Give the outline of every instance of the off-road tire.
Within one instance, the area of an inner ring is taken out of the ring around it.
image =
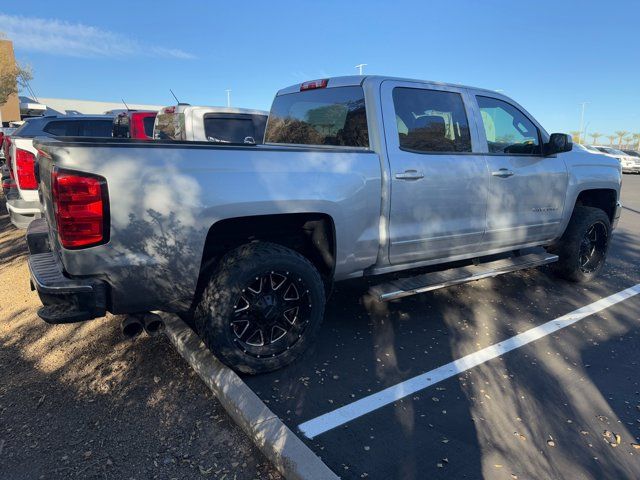
[[[582,206],[576,206],[566,230],[560,239],[547,250],[558,255],[560,260],[551,267],[557,275],[572,282],[585,283],[594,279],[604,266],[611,238],[611,228],[610,221],[606,213],[598,208]],[[595,266],[586,270],[581,267],[580,250],[586,235],[590,228],[597,224],[599,229],[606,233],[606,236],[601,258]]]
[[[324,315],[325,301],[325,293],[322,278],[312,263],[299,253],[280,245],[266,242],[253,242],[239,247],[227,253],[213,270],[208,284],[194,313],[195,329],[209,349],[224,363],[240,373],[257,374],[276,370],[289,364],[301,356],[313,341],[318,332]],[[303,284],[305,299],[304,308],[309,308],[304,319],[305,326],[299,337],[296,331],[294,335],[297,339],[283,352],[256,356],[256,352],[247,353],[235,332],[233,322],[238,307],[238,303],[248,286],[255,279],[275,271],[288,273],[298,286]]]

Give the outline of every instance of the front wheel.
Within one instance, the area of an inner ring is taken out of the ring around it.
[[[559,261],[555,264],[554,269],[558,275],[568,280],[581,283],[591,281],[603,268],[608,250],[611,236],[611,228],[609,218],[603,210],[594,207],[576,206],[568,226],[560,240],[549,250],[559,255]]]
[[[196,330],[210,350],[223,362],[239,372],[253,374],[276,370],[292,362],[305,351],[317,333],[324,315],[325,297],[323,282],[317,270],[306,258],[294,251],[280,245],[264,242],[256,242],[236,248],[225,255],[213,272],[195,313]]]

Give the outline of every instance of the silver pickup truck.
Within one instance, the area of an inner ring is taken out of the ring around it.
[[[602,269],[612,233],[620,213],[621,168],[616,159],[572,150],[570,136],[548,133],[516,102],[494,91],[431,82],[373,76],[351,76],[302,83],[279,91],[270,112],[263,145],[74,138],[37,140],[39,189],[44,216],[30,225],[27,236],[32,287],[37,289],[44,305],[38,314],[49,323],[82,321],[112,313],[142,318],[156,310],[175,312],[187,320],[220,359],[241,372],[256,373],[278,369],[300,356],[320,329],[326,299],[334,281],[379,276],[370,293],[383,301],[551,262],[558,275],[575,282],[589,281]]]

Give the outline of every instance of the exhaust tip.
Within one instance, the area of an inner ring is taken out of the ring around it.
[[[156,336],[164,330],[164,323],[162,319],[159,315],[152,313],[148,313],[144,315],[143,323],[145,332],[150,336]]]
[[[144,327],[139,317],[133,316],[126,316],[122,322],[121,328],[123,335],[129,338],[134,338],[141,333]]]

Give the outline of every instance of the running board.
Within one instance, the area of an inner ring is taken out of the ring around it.
[[[558,261],[558,256],[548,253],[532,254],[508,258],[481,264],[468,266],[399,279],[372,287],[368,292],[382,301],[387,301],[426,292],[450,286],[496,276],[515,271],[552,263]]]

